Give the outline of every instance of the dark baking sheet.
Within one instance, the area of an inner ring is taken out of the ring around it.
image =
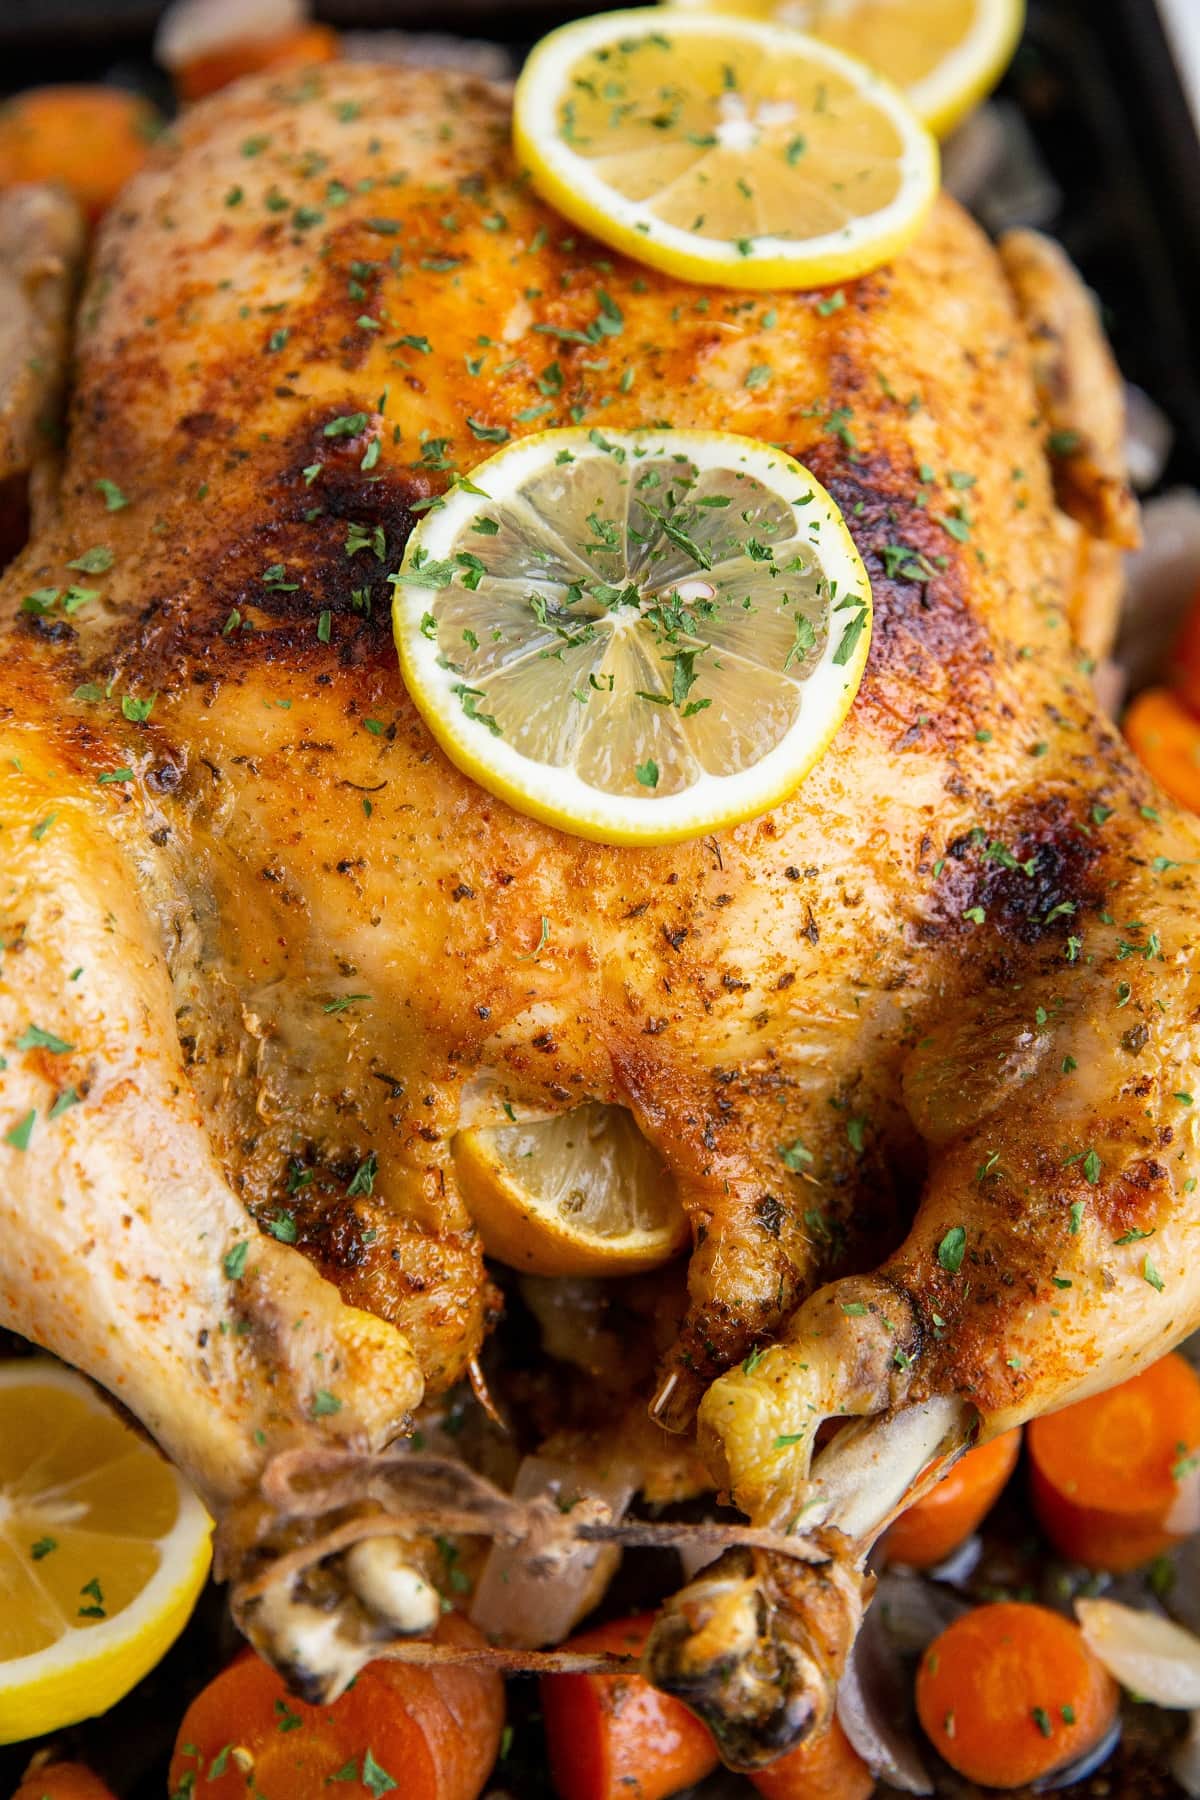
[[[1099,295],[1121,366],[1169,415],[1176,438],[1163,483],[1200,482],[1200,246],[1200,150],[1153,0],[1031,0],[1028,28],[1001,95],[1020,111],[1062,199],[1052,216],[1037,221],[1061,240]],[[165,85],[150,61],[150,42],[160,7],[149,0],[0,0],[0,92],[51,80],[108,79],[166,98]],[[59,1736],[110,1780],[121,1800],[164,1800],[169,1749],[186,1703],[236,1647],[219,1592],[210,1588],[183,1638],[140,1687],[108,1715]],[[1182,1793],[1164,1769],[1164,1750],[1178,1726],[1151,1708],[1128,1706],[1123,1744],[1098,1774],[1061,1792],[1080,1800],[1173,1800]],[[487,38],[510,47],[515,62],[542,30],[591,6],[544,0],[437,0],[436,29]],[[523,1800],[548,1797],[535,1682],[512,1683],[513,1744],[489,1791]],[[1030,1537],[1021,1476],[995,1525],[995,1553],[1014,1593],[1032,1594],[1056,1575]],[[317,14],[342,28],[428,29],[436,18],[427,0],[318,0]],[[628,1559],[613,1601],[628,1604],[655,1574],[635,1554]],[[0,1749],[0,1795],[15,1787],[34,1745]],[[726,1800],[752,1791],[728,1778],[713,1778],[696,1800]],[[961,1798],[976,1792],[959,1783],[945,1789]]]

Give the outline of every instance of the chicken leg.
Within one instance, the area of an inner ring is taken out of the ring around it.
[[[1109,733],[1079,716],[1081,780],[1070,811],[1059,814],[1055,835],[1077,877],[1072,899],[1061,884],[1018,920],[985,867],[963,872],[979,921],[984,979],[965,1009],[933,1028],[912,1051],[903,1076],[908,1109],[929,1149],[929,1180],[909,1238],[871,1275],[845,1277],[808,1298],[773,1345],[711,1385],[700,1407],[700,1444],[723,1489],[755,1523],[832,1542],[831,1569],[841,1569],[836,1631],[813,1605],[806,1608],[844,1655],[862,1613],[864,1557],[901,1502],[969,1446],[1134,1374],[1193,1330],[1200,1313],[1200,1273],[1190,1252],[1198,1159],[1191,1090],[1200,1050],[1195,962],[1200,913],[1194,878],[1196,827],[1165,804]],[[740,1551],[736,1621],[714,1622],[728,1600],[729,1569],[708,1572],[664,1614],[648,1656],[656,1677],[706,1713],[734,1758],[751,1763],[774,1751],[786,1719],[794,1735],[829,1715],[842,1657],[825,1652],[776,1656],[768,1707],[752,1731],[742,1665],[721,1660],[721,1641],[779,1581],[779,1559],[763,1555],[750,1579]],[[822,1425],[851,1418],[825,1447],[813,1454]],[[790,1610],[777,1596],[767,1600],[767,1617]]]

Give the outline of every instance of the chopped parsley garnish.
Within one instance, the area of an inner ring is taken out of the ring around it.
[[[960,1225],[950,1228],[943,1237],[938,1247],[938,1261],[943,1270],[952,1274],[957,1274],[963,1263],[966,1245],[966,1229]]]
[[[228,1280],[239,1281],[244,1273],[249,1252],[249,1240],[242,1240],[232,1246],[222,1259],[223,1272]]]
[[[19,1121],[5,1132],[5,1142],[15,1149],[22,1151],[27,1149],[32,1135],[37,1115],[36,1109],[30,1109]]]
[[[334,418],[325,425],[323,435],[327,438],[351,437],[359,435],[366,429],[368,422],[367,413],[360,412]]]
[[[68,1054],[74,1050],[74,1045],[34,1024],[29,1024],[15,1041],[15,1047],[19,1052],[41,1047],[53,1054]]]
[[[80,1597],[90,1600],[91,1604],[78,1607],[77,1616],[84,1618],[95,1618],[102,1619],[106,1617],[104,1598],[98,1577],[93,1577],[80,1588]]]

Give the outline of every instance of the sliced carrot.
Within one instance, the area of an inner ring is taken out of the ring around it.
[[[764,1769],[752,1773],[750,1778],[755,1788],[769,1800],[868,1800],[875,1791],[875,1781],[867,1765],[853,1748],[835,1716],[828,1727]]]
[[[948,1764],[964,1776],[986,1787],[1020,1787],[1080,1757],[1103,1737],[1115,1717],[1118,1701],[1117,1685],[1091,1652],[1076,1625],[1048,1609],[1020,1602],[982,1606],[961,1616],[927,1648],[917,1672],[916,1695],[918,1715],[927,1736]]]
[[[27,1775],[11,1800],[114,1800],[111,1790],[90,1770],[78,1763],[55,1763],[45,1765]]]
[[[155,108],[142,97],[114,86],[50,86],[22,92],[0,107],[0,188],[24,182],[62,182],[74,195],[92,221],[108,207],[127,180],[140,168],[163,121]]]
[[[1133,701],[1124,716],[1123,727],[1126,737],[1140,760],[1169,796],[1192,811],[1200,811],[1200,722],[1175,695],[1163,687],[1143,690]]]
[[[1092,1568],[1121,1572],[1137,1567],[1190,1535],[1200,1522],[1200,1379],[1181,1355],[1170,1354],[1126,1382],[1031,1424],[1028,1437],[1034,1506],[1045,1533],[1062,1555]]]
[[[554,1786],[561,1800],[658,1800],[704,1778],[719,1762],[711,1733],[687,1708],[636,1674],[562,1674],[542,1677],[541,1690],[549,1763]],[[640,1655],[655,1617],[652,1613],[606,1624],[572,1639],[565,1648],[602,1650],[629,1655]]]
[[[310,23],[274,38],[243,41],[195,58],[173,69],[172,76],[180,100],[191,102],[217,91],[244,76],[264,70],[327,62],[339,54],[339,35],[326,24]]]
[[[332,1706],[311,1706],[290,1696],[277,1672],[251,1652],[245,1652],[209,1683],[188,1709],[179,1730],[169,1776],[169,1788],[201,1800],[246,1800],[247,1793],[269,1795],[271,1800],[312,1800],[338,1782],[353,1784],[346,1792],[403,1790],[404,1800],[476,1800],[496,1759],[504,1717],[503,1682],[494,1671],[466,1667],[405,1665],[381,1661],[364,1668],[348,1691]],[[484,1640],[464,1620],[452,1615],[443,1620],[438,1635],[451,1642],[478,1644]]]
[[[959,1458],[941,1482],[899,1516],[886,1534],[883,1547],[890,1562],[901,1562],[917,1568],[928,1568],[942,1561],[975,1530],[995,1502],[1012,1473],[1020,1452],[1021,1434],[1019,1429],[1002,1434]]]

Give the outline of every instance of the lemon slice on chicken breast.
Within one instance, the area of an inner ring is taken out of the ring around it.
[[[895,257],[913,239],[936,195],[939,163],[935,142],[901,94],[873,70],[826,43],[774,24],[711,12],[648,8],[584,18],[557,29],[534,49],[519,79],[514,100],[514,143],[535,187],[558,211],[603,242],[682,279],[737,288],[818,287],[857,276]]]
[[[552,1276],[629,1275],[657,1267],[678,1253],[689,1238],[688,1224],[666,1165],[623,1108],[592,1102],[552,1118],[460,1131],[453,1146],[456,1175],[488,1253],[522,1271]]]
[[[1024,26],[1024,0],[670,0],[698,12],[732,14],[791,27],[827,42],[881,71],[905,95],[924,124],[943,137],[992,89],[1008,65]]]
[[[770,809],[795,788],[832,739],[858,689],[869,645],[869,582],[838,507],[809,471],[768,444],[730,434],[665,431],[613,434],[580,429],[548,432],[515,443],[473,470],[413,532],[395,582],[394,627],[403,672],[414,701],[445,751],[465,772],[518,809],[578,835],[612,843],[664,843],[703,834]]]
[[[185,1625],[209,1571],[212,1522],[182,1477],[74,1372],[43,1358],[0,1363],[0,1744],[36,1737],[109,1709],[157,1663]]]

